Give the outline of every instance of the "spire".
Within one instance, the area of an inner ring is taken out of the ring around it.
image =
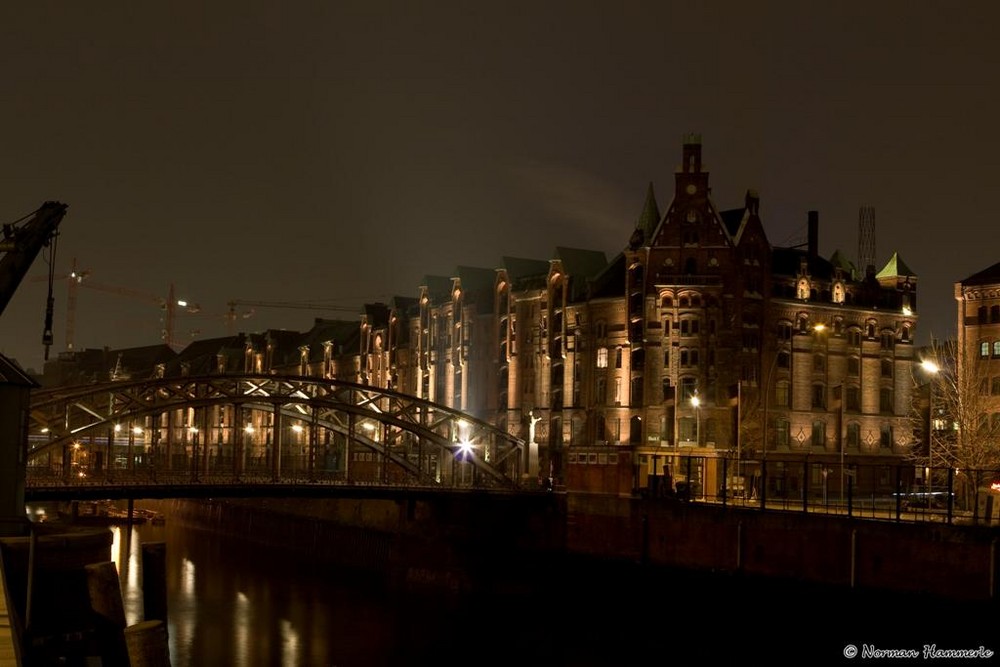
[[[652,181],[648,186],[647,193],[643,209],[637,221],[637,228],[642,234],[642,243],[647,245],[652,241],[652,236],[661,218],[661,214],[656,201]]]

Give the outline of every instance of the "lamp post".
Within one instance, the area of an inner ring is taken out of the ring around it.
[[[927,507],[930,508],[931,498],[931,477],[933,469],[933,454],[934,424],[934,386],[937,376],[941,369],[934,361],[927,359],[920,361],[921,368],[931,376],[931,380],[929,384],[928,413],[928,430],[927,437],[928,453],[926,481],[927,491]]]
[[[695,446],[700,447],[700,399],[696,392],[691,398],[690,401],[695,410]]]

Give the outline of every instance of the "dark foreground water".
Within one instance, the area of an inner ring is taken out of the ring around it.
[[[581,561],[567,562],[556,576],[541,567],[522,593],[463,595],[391,592],[383,583],[349,571],[315,568],[306,556],[298,557],[178,525],[168,519],[164,526],[144,525],[134,528],[126,552],[124,531],[116,529],[115,557],[121,574],[129,624],[141,620],[141,542],[166,542],[170,650],[173,667],[270,666],[483,665],[751,665],[928,664],[923,648],[1000,650],[1000,621],[995,604],[950,602],[914,596],[897,596],[818,588],[801,584],[754,581],[707,573],[653,572],[638,566],[607,567]],[[934,664],[998,664],[997,655],[964,659],[939,657]],[[918,658],[863,658],[865,650],[916,651]],[[531,563],[519,563],[516,570],[531,572]],[[848,658],[853,646],[860,655]]]

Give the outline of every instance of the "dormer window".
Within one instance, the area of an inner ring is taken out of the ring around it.
[[[834,283],[832,293],[832,301],[835,303],[840,304],[844,302],[845,298],[845,293],[843,283],[839,282]]]
[[[809,281],[805,278],[800,278],[797,284],[797,298],[803,300],[808,300],[810,295],[810,288]]]

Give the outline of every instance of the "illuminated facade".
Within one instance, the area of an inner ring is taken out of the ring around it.
[[[778,248],[770,246],[759,214],[760,198],[750,190],[741,209],[719,210],[712,200],[698,137],[686,138],[670,204],[662,215],[650,185],[644,207],[624,250],[609,262],[601,252],[559,247],[549,262],[505,257],[487,292],[483,270],[461,269],[455,278],[428,278],[410,315],[408,357],[418,367],[395,372],[410,379],[398,389],[461,409],[539,444],[539,473],[563,480],[574,464],[635,465],[641,479],[668,464],[702,486],[719,483],[724,458],[767,458],[776,493],[792,493],[823,467],[803,468],[800,462],[896,463],[912,444],[912,393],[913,335],[916,324],[916,277],[896,254],[877,274],[872,266],[862,276],[838,251],[828,260],[818,256],[818,215],[810,211],[805,248]],[[864,487],[878,488],[880,480],[872,479]]]

